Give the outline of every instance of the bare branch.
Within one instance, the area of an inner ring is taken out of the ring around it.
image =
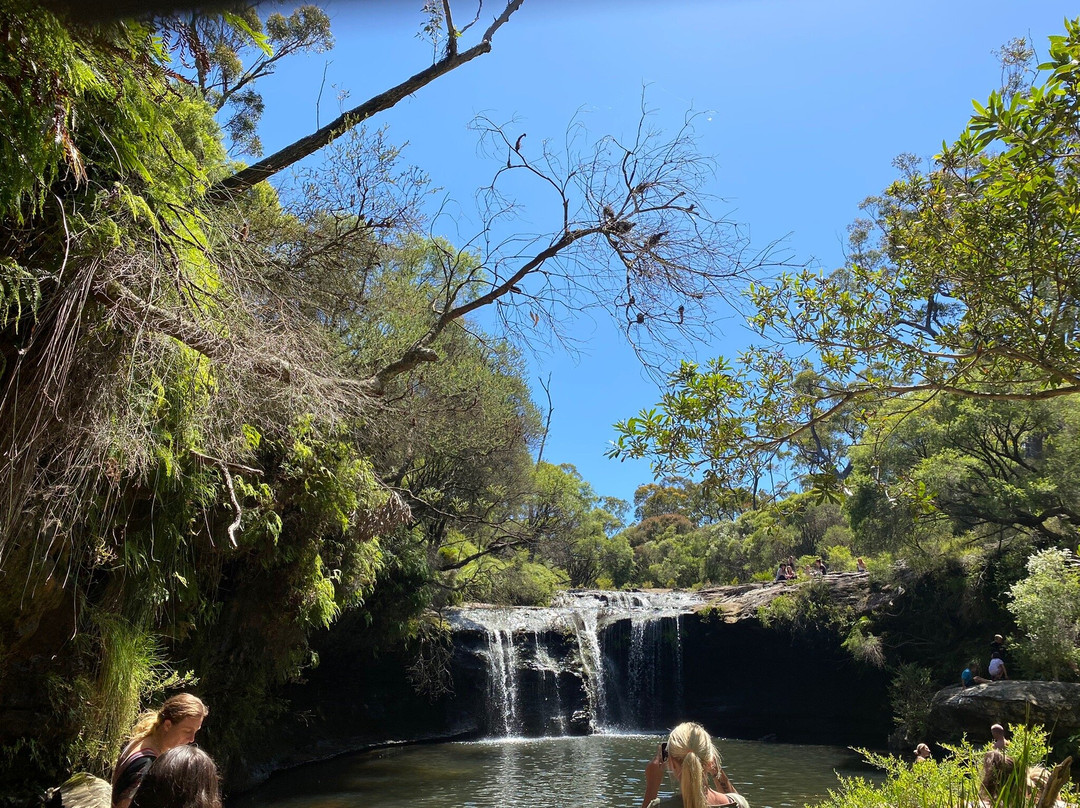
[[[454,28],[452,17],[451,6],[449,0],[443,0],[443,11],[447,34],[447,55],[451,57],[456,56],[458,51],[457,44],[457,35]]]
[[[554,411],[550,390],[551,374],[549,373],[547,380],[540,379],[539,382],[547,398],[547,406],[541,440],[537,453],[536,460],[537,467],[542,461],[543,453],[550,430],[551,421]]]

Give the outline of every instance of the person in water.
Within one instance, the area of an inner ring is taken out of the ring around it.
[[[156,758],[173,748],[192,743],[209,711],[206,705],[194,695],[183,693],[168,698],[159,710],[145,713],[140,717],[115,765],[112,778],[112,808],[128,808],[144,776]]]
[[[131,802],[131,808],[222,808],[218,772],[213,760],[203,751],[197,747],[185,744],[171,749],[157,758],[147,770],[138,789]]]
[[[722,768],[720,756],[710,736],[700,724],[688,722],[679,725],[671,731],[666,742],[660,745],[654,758],[646,765],[645,776],[646,788],[641,808],[701,808],[727,805],[749,808],[748,800],[736,791]],[[661,800],[658,796],[664,769],[670,772],[678,782],[680,791]],[[715,787],[710,787],[709,778],[713,779]]]

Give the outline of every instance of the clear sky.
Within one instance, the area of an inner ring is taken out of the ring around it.
[[[1080,14],[1077,6],[1056,0],[909,0],[900,4],[870,0],[743,0],[679,1],[529,0],[495,36],[493,51],[439,79],[371,122],[388,126],[391,141],[407,144],[404,158],[426,170],[442,195],[468,207],[477,188],[489,180],[496,166],[478,154],[476,136],[467,126],[478,112],[499,120],[520,119],[529,144],[561,136],[576,113],[594,136],[628,134],[636,124],[643,90],[660,126],[673,131],[690,109],[708,113],[699,129],[701,149],[719,166],[712,193],[726,201],[713,209],[744,225],[755,246],[781,238],[795,260],[830,268],[840,263],[845,232],[862,199],[883,189],[895,177],[891,159],[904,152],[930,157],[963,129],[974,99],[983,100],[1001,81],[995,51],[1012,37],[1027,36],[1045,57],[1047,36],[1063,33],[1063,18]],[[348,91],[347,109],[431,64],[431,48],[415,36],[422,22],[421,0],[377,2],[319,1],[330,14],[337,45],[331,53],[291,58],[259,86],[267,103],[261,133],[267,155],[315,128],[316,102],[325,72],[320,111],[322,124],[339,114],[338,91]],[[576,357],[552,349],[528,356],[537,403],[546,403],[536,379],[550,376],[554,411],[545,460],[573,463],[599,493],[631,500],[636,486],[652,478],[647,464],[611,462],[602,456],[614,433],[611,424],[655,403],[659,393],[612,322],[582,317],[567,327],[582,346]],[[687,357],[734,355],[749,339],[737,317],[718,310],[723,338],[687,348]],[[497,0],[484,0],[480,21],[463,37],[462,48],[470,46],[503,5]],[[550,200],[525,197],[526,217],[547,218]],[[476,4],[453,4],[459,27],[475,16]]]

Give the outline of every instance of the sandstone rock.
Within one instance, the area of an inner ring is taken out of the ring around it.
[[[1050,732],[1052,740],[1069,737],[1080,731],[1080,684],[1056,682],[1009,680],[963,688],[959,686],[946,687],[933,696],[929,725],[930,736],[939,741],[957,741],[965,732],[972,741],[985,741],[990,739],[990,726],[995,723],[1007,724],[1041,724]]]
[[[829,587],[831,601],[838,606],[850,606],[859,614],[866,614],[893,604],[894,599],[903,594],[903,589],[888,587],[876,592],[872,590],[867,573],[834,573],[811,579],[802,578],[796,581],[755,583],[702,589],[700,594],[705,603],[700,610],[717,612],[727,624],[756,618],[758,609],[780,596],[795,593],[800,589],[815,583]]]
[[[56,789],[52,789],[46,797],[46,806],[60,808],[110,808],[112,793],[110,784],[106,781],[89,773],[81,772],[74,775]]]

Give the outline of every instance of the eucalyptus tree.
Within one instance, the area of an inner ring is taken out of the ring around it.
[[[153,20],[88,23],[15,0],[0,8],[0,23],[13,34],[0,52],[0,330],[0,479],[0,638],[4,692],[25,694],[34,723],[57,729],[53,766],[64,756],[102,768],[140,701],[176,673],[192,670],[220,704],[216,751],[228,767],[277,706],[276,689],[312,662],[309,636],[373,594],[392,560],[383,548],[411,548],[401,536],[432,502],[422,478],[427,463],[453,464],[453,440],[470,441],[474,473],[446,480],[454,498],[475,497],[457,513],[470,517],[496,494],[483,478],[497,468],[518,468],[535,421],[504,341],[555,334],[569,311],[604,308],[650,362],[680,336],[709,321],[707,298],[741,275],[744,244],[734,226],[709,214],[704,190],[711,166],[696,153],[691,122],[671,137],[650,129],[647,114],[631,140],[589,139],[577,125],[559,147],[483,121],[479,133],[495,161],[475,237],[454,245],[435,239],[443,215],[426,220],[420,206],[429,186],[382,133],[358,130],[363,120],[492,48],[492,38],[522,3],[510,1],[468,49],[446,3],[434,7],[433,32],[445,32],[431,65],[282,152],[236,172],[215,116],[247,75],[222,62],[201,83],[176,75],[184,25]],[[550,190],[551,229],[531,234],[507,231],[510,180],[521,177]],[[512,435],[468,435],[465,402],[478,389],[481,403],[506,396],[491,412],[491,432],[514,426]],[[260,31],[243,15],[225,18],[220,40],[270,44],[277,22]],[[324,166],[297,171],[280,191],[261,181],[326,145]],[[35,771],[24,724],[1,720],[0,739]],[[407,406],[458,409],[417,419],[418,452],[410,452]],[[482,335],[470,318],[487,307],[501,333]],[[419,239],[427,261],[409,276],[403,256]],[[503,465],[479,456],[490,447]]]
[[[924,170],[913,157],[898,159],[901,176],[881,195],[866,202],[867,218],[853,226],[852,262],[830,273],[792,272],[750,287],[751,323],[765,340],[732,364],[719,358],[702,365],[686,362],[672,374],[660,406],[622,422],[614,456],[652,457],[662,474],[701,470],[709,480],[733,487],[755,477],[769,458],[779,458],[840,412],[856,422],[872,417],[886,401],[922,401],[921,396],[945,393],[982,400],[1037,401],[1080,393],[1077,303],[1080,298],[1077,221],[1080,187],[1074,155],[1080,143],[1080,20],[1067,21],[1065,36],[1050,37],[1049,57],[1028,82],[1010,81],[976,108],[966,130]],[[832,462],[816,462],[820,488],[839,489],[841,476]],[[1021,41],[1010,48],[1014,78],[1023,76],[1026,50]],[[803,371],[813,372],[813,384],[793,383]]]

